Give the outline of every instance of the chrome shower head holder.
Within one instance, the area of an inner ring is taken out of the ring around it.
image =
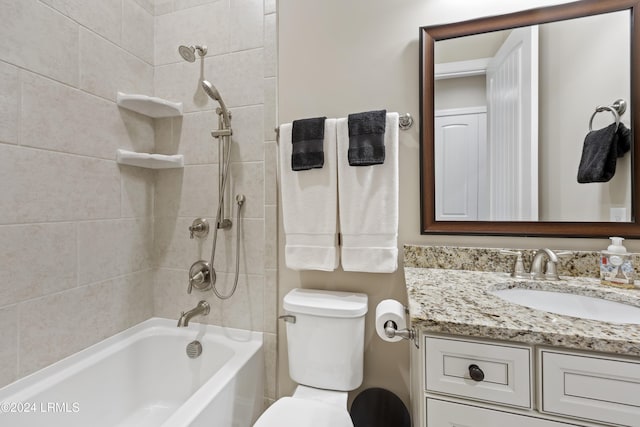
[[[180,45],[178,49],[179,53],[183,59],[191,63],[195,62],[196,58],[195,53],[197,52],[202,59],[207,53],[207,49],[206,45],[198,46],[200,45],[192,46]]]

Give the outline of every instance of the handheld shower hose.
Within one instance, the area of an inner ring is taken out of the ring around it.
[[[223,216],[224,199],[229,178],[231,151],[231,142],[230,137],[231,133],[230,116],[226,107],[217,89],[207,80],[202,80],[202,87],[209,96],[220,104],[220,110],[219,114],[222,120],[219,121],[220,129],[229,131],[221,133],[221,143],[226,145],[226,152],[224,156],[224,168],[218,203],[218,207],[216,215],[216,220],[214,229],[211,256],[209,264],[209,277],[212,278],[212,288],[216,296],[223,300],[229,299],[236,291],[239,275],[240,236],[241,234],[241,211],[245,200],[245,196],[241,194],[236,195],[237,208],[236,212],[236,246],[234,283],[232,289],[228,294],[224,294],[219,291],[216,286],[215,279],[214,262],[217,243],[217,236],[220,222]]]

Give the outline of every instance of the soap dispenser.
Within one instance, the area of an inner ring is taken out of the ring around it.
[[[600,259],[600,272],[601,284],[626,288],[634,288],[634,270],[632,260],[632,254],[628,253],[626,249],[622,244],[623,238],[619,237],[610,237],[611,243],[605,251],[602,251]]]

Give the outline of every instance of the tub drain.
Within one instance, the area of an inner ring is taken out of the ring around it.
[[[187,345],[186,349],[186,353],[188,357],[193,359],[196,358],[200,356],[202,352],[202,346],[200,342],[196,340],[194,340]]]

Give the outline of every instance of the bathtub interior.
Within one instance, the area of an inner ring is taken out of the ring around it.
[[[253,357],[262,355],[260,346],[234,341],[211,331],[217,327],[193,324],[190,328],[176,329],[174,320],[152,319],[123,333],[119,334],[62,361],[25,378],[21,387],[19,381],[0,391],[0,401],[15,403],[20,402],[19,413],[0,415],[0,420],[5,416],[10,416],[12,426],[107,426],[112,427],[137,426],[159,426],[171,418],[171,425],[191,425],[182,422],[185,416],[204,411],[212,401],[219,401],[219,405],[236,406],[233,390],[223,393],[224,389],[235,388],[236,376],[246,377],[241,368]],[[202,354],[193,360],[186,355],[186,345],[196,338],[202,343]],[[192,407],[180,417],[175,416],[185,404]],[[196,402],[191,402],[199,390],[203,391]],[[25,404],[34,405],[27,413]],[[244,330],[246,336],[256,335]],[[251,375],[262,375],[254,371]]]

